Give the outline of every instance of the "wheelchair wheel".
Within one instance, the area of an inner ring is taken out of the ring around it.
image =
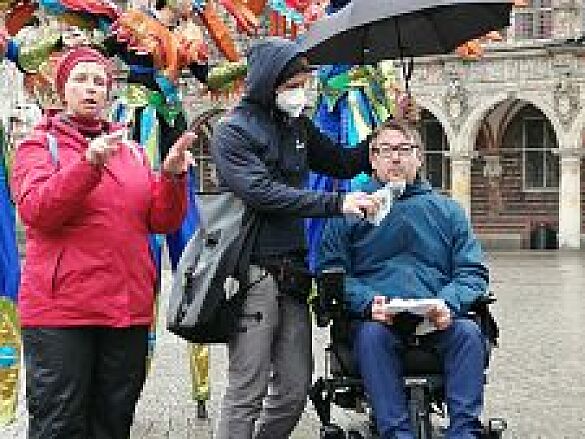
[[[431,423],[430,403],[428,391],[425,387],[416,385],[410,389],[409,409],[412,426],[416,439],[433,439],[433,427]]]
[[[321,427],[320,432],[320,439],[346,439],[346,435],[342,428],[334,424],[329,424],[331,425],[326,425]]]

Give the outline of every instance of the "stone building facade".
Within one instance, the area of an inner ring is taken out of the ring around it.
[[[426,172],[433,185],[450,194],[462,204],[471,216],[475,228],[487,247],[529,248],[539,236],[539,229],[548,231],[547,236],[557,237],[558,248],[579,249],[585,231],[583,194],[585,190],[585,174],[583,170],[585,113],[585,47],[578,41],[566,41],[581,34],[584,3],[571,0],[527,0],[527,7],[514,10],[510,28],[503,30],[504,41],[488,45],[482,58],[475,61],[464,61],[452,55],[416,59],[411,88],[415,100],[422,110],[421,123],[426,145]]]

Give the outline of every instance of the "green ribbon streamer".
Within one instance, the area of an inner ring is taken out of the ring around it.
[[[184,111],[181,103],[169,104],[161,92],[150,90],[143,85],[129,84],[125,91],[123,98],[129,107],[143,107],[150,106],[155,109],[156,113],[162,117],[169,125],[173,126],[177,117]]]
[[[394,110],[394,103],[386,97],[383,91],[383,85],[386,79],[380,70],[372,66],[356,66],[350,70],[330,78],[324,83],[320,83],[319,92],[326,102],[329,111],[333,111],[336,105],[341,98],[346,96],[349,90],[354,90],[359,89],[364,93],[370,102],[376,116],[380,122],[386,120]]]
[[[47,61],[52,53],[60,48],[61,44],[61,40],[59,34],[51,34],[41,39],[37,44],[31,45],[27,45],[19,44],[20,50],[18,57],[18,64],[28,73],[38,73],[40,66]]]
[[[148,104],[155,108],[158,114],[162,116],[163,118],[169,125],[173,126],[177,117],[184,111],[181,102],[178,102],[174,104],[169,104],[163,94],[159,92],[154,91],[150,91],[148,97]]]

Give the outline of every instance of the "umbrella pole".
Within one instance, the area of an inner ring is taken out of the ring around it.
[[[410,79],[411,79],[414,67],[414,60],[412,56],[409,57],[408,61],[405,61],[404,49],[402,43],[402,39],[400,29],[400,27],[396,18],[393,19],[397,37],[397,41],[399,52],[399,57],[402,70],[403,77],[405,84],[405,90],[408,108],[406,113],[410,113],[412,104],[412,96],[410,88]],[[411,119],[414,116],[411,114],[405,115],[407,119]],[[409,121],[413,123],[413,120]]]
[[[396,17],[393,18],[399,52],[399,56],[400,62],[402,68],[403,78],[405,82],[405,91],[410,99],[410,89],[409,84],[412,73],[413,60],[411,56],[409,65],[407,66],[404,60],[404,49],[402,43],[400,28],[398,21]]]
[[[410,87],[410,80],[412,76],[414,62],[412,56],[408,61],[404,61],[402,53],[401,54],[401,64],[403,72],[403,75],[405,83],[405,90],[409,97],[411,96]]]

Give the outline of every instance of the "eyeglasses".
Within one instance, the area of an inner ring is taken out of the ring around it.
[[[378,155],[382,157],[391,157],[395,153],[397,153],[399,157],[407,157],[411,155],[414,150],[419,147],[415,144],[411,143],[389,144],[381,143],[371,147],[371,150],[374,155]]]

